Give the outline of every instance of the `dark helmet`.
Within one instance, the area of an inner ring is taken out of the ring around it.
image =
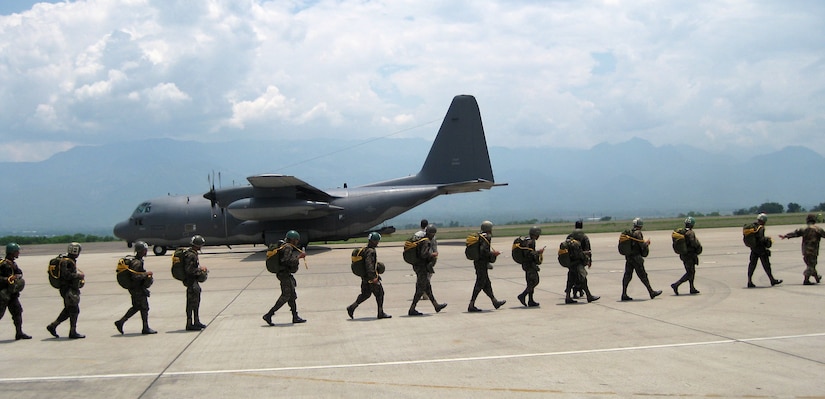
[[[369,241],[372,241],[377,242],[381,240],[381,235],[377,232],[371,232],[368,237]]]
[[[75,256],[79,255],[82,249],[80,244],[76,242],[73,242],[68,245],[67,249],[67,253],[70,255],[75,255]]]
[[[491,233],[492,232],[493,224],[491,221],[483,221],[480,227],[482,232],[489,233]]]
[[[537,237],[541,235],[541,228],[537,226],[532,226],[529,230],[529,236],[533,237]]]
[[[437,228],[435,225],[431,224],[430,224],[426,226],[426,230],[424,231],[428,234],[432,234],[433,235],[437,232]]]
[[[194,235],[191,239],[190,241],[192,246],[202,246],[205,244],[205,240],[202,236],[198,235]]]
[[[580,219],[578,219],[575,223],[575,227],[573,228],[579,229],[583,228],[583,221]]]
[[[633,227],[636,228],[642,228],[644,223],[642,219],[637,217],[638,218],[633,219]]]
[[[141,250],[148,251],[149,246],[148,245],[148,244],[142,241],[137,241],[134,245],[135,252],[139,252]]]
[[[20,251],[20,247],[17,243],[11,242],[7,244],[6,245],[6,254],[9,254]]]
[[[817,218],[816,215],[812,214],[808,214],[806,217],[806,223],[811,224],[813,224],[817,222]],[[8,250],[7,251],[8,253]]]
[[[756,219],[759,224],[764,224],[766,223],[768,218],[766,214],[764,213],[760,213],[757,217],[757,219]]]
[[[425,228],[429,225],[429,221],[426,219],[422,219],[420,222],[420,226],[423,230]]]
[[[291,230],[286,233],[286,239],[293,239],[298,240],[300,239],[300,235],[297,231],[293,230]]]
[[[376,272],[379,274],[383,274],[386,270],[385,264],[381,262],[377,262],[376,267]]]
[[[685,220],[684,222],[686,227],[693,228],[695,224],[695,220],[692,216],[688,216]]]

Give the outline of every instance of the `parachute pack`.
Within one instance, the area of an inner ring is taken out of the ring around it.
[[[403,253],[403,258],[405,262],[411,265],[414,265],[420,261],[418,254],[418,246],[428,239],[427,237],[420,238],[414,234],[412,237],[404,242]]]
[[[274,243],[270,245],[266,254],[266,260],[265,262],[267,271],[271,273],[277,273],[282,270],[280,259],[279,252],[286,244],[282,239],[278,243]]]
[[[465,241],[466,245],[465,250],[465,255],[468,260],[477,260],[481,258],[480,249],[480,240],[482,239],[480,233],[475,233],[468,236]]]
[[[630,255],[632,250],[632,241],[633,239],[631,230],[625,230],[619,235],[618,252],[622,255]]]
[[[580,260],[583,258],[583,254],[580,242],[572,238],[568,238],[559,244],[558,257],[559,262],[562,267],[569,268],[576,260]]]
[[[357,276],[362,277],[366,277],[366,263],[362,255],[362,254],[366,247],[357,248],[352,251],[351,258],[351,269],[353,273]]]
[[[757,245],[757,232],[763,227],[757,223],[748,223],[743,226],[743,242],[747,247],[752,248]]]
[[[116,268],[116,277],[118,283],[122,288],[127,289],[136,288],[142,285],[143,287],[148,288],[152,285],[153,280],[150,276],[144,279],[137,281],[132,278],[134,274],[145,274],[147,273],[135,271],[132,267],[132,262],[135,258],[131,254],[119,259]]]
[[[184,254],[187,249],[188,248],[182,247],[175,249],[172,258],[171,274],[176,280],[183,281],[185,280],[186,276],[185,266],[183,262],[184,258]]]
[[[66,254],[60,254],[49,261],[47,272],[50,285],[54,288],[59,289],[63,284],[60,277],[60,263],[62,259],[66,258]]]
[[[520,264],[522,264],[530,260],[534,251],[533,249],[528,246],[530,238],[525,236],[520,236],[515,239],[512,246],[511,255],[514,261]]]
[[[685,237],[687,230],[686,228],[681,228],[673,231],[671,235],[672,237],[672,248],[676,254],[685,255],[688,251],[687,245]]]
[[[132,288],[133,283],[132,278],[132,274],[138,273],[131,269],[131,263],[134,258],[132,255],[128,255],[119,259],[116,268],[116,278],[118,283],[122,288],[127,289]]]

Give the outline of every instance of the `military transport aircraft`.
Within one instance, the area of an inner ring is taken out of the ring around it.
[[[188,245],[191,237],[196,234],[203,236],[207,245],[269,244],[283,238],[287,230],[298,230],[303,244],[313,241],[344,240],[355,237],[364,237],[371,231],[390,233],[396,231],[392,226],[374,230],[380,224],[442,194],[474,192],[505,184],[495,184],[478,105],[473,95],[460,95],[454,97],[422,168],[416,175],[350,188],[345,187],[323,191],[293,176],[276,174],[265,174],[248,177],[249,186],[212,189],[201,196],[168,196],[145,201],[137,207],[128,220],[118,223],[114,228],[114,235],[126,241],[130,248],[138,239],[152,245],[155,255],[164,255],[169,248]]]

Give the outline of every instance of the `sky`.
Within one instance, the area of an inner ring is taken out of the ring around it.
[[[17,162],[39,161],[76,146],[159,138],[204,141],[401,137],[418,137],[432,141],[453,96],[471,93],[479,102],[489,146],[583,148],[640,137],[656,145],[689,145],[707,150],[765,153],[792,145],[806,146],[825,156],[825,1],[630,1],[614,0],[592,1],[418,1],[113,0],[35,1],[0,0],[0,160]]]

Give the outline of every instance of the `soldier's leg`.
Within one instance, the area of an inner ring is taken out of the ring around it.
[[[485,279],[487,276],[487,270],[486,265],[475,265],[474,270],[475,268],[476,278],[473,289],[470,303],[468,307],[468,311],[473,312],[481,311],[475,307],[475,302],[477,297],[484,287]]]
[[[811,269],[811,274],[815,279],[816,283],[820,283],[822,278],[822,276],[817,272],[816,268],[818,261],[818,254],[814,254],[809,256],[809,261],[808,265]]]
[[[485,267],[483,275],[484,277],[484,284],[481,290],[490,298],[491,302],[495,309],[499,308],[506,303],[506,300],[499,300],[495,297],[489,276],[488,271]]]
[[[804,279],[803,284],[807,285],[814,284],[810,280],[811,276],[815,277],[818,275],[816,271],[816,261],[817,263],[816,257],[812,257],[807,255],[803,255],[803,259],[806,265],[806,268],[803,273]]]
[[[782,283],[782,280],[775,279],[773,275],[770,260],[770,251],[768,250],[763,254],[759,256],[761,262],[764,270],[769,278],[772,286]]]
[[[755,287],[755,285],[752,281],[752,277],[755,271],[757,262],[760,257],[752,250],[750,254],[749,259],[747,274],[748,280],[748,287]]]
[[[576,302],[571,296],[575,286],[577,278],[576,274],[575,266],[570,266],[567,271],[567,277],[566,284],[564,292],[565,292],[565,302],[569,304],[576,303]]]
[[[698,258],[694,256],[685,264],[686,268],[686,273],[687,281],[689,284],[691,294],[698,294],[699,292],[695,287],[695,275]]]
[[[378,282],[374,284],[370,284],[372,292],[376,299],[377,309],[378,307],[377,317],[378,319],[391,318],[391,316],[385,313],[383,308],[384,298],[384,292],[382,284]]]
[[[539,303],[534,301],[534,292],[536,288],[540,281],[539,274],[537,270],[533,270],[528,273],[527,283],[528,299],[528,306],[539,306]]]
[[[371,296],[371,289],[368,282],[365,278],[362,278],[361,283],[361,292],[353,303],[346,308],[349,316],[352,319],[354,316],[354,310],[362,303]]]
[[[16,340],[25,339],[30,339],[32,337],[22,331],[23,318],[22,317],[23,309],[21,304],[19,300],[19,295],[13,295],[10,300],[7,306],[12,318],[15,327],[16,333],[15,338]]]
[[[422,297],[426,290],[427,275],[426,270],[421,270],[415,269],[416,279],[415,290],[411,305],[408,311],[408,315],[412,316],[417,315],[421,315],[421,313],[416,310],[417,303]]]
[[[653,290],[650,282],[649,277],[644,266],[644,262],[642,258],[642,260],[636,263],[636,272],[640,279],[643,283],[647,289],[650,297],[652,299],[661,294],[662,292],[657,290]]]
[[[79,292],[72,292],[68,295],[70,306],[67,306],[67,310],[69,314],[70,330],[69,338],[76,339],[85,338],[85,335],[81,334],[77,331],[77,324],[79,317],[80,310],[79,305]]]
[[[627,295],[627,289],[629,284],[632,279],[634,270],[633,265],[629,257],[626,257],[625,269],[622,280],[622,293],[621,300],[632,300],[632,298]]]

